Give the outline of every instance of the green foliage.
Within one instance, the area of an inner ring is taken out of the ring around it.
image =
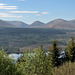
[[[72,38],[66,49],[67,50],[66,53],[67,51],[66,55],[68,59],[69,57],[69,60],[74,61],[75,59],[75,46],[74,37],[72,37]]]
[[[51,59],[47,57],[49,56],[46,55],[46,53],[43,49],[42,51],[41,48],[37,48],[39,49],[35,49],[33,55],[30,51],[30,54],[26,52],[23,54],[23,58],[20,60],[23,62],[19,62],[16,64],[17,68],[17,73],[23,75],[52,75],[51,71],[52,71]]]
[[[60,65],[62,66],[58,66],[60,63],[59,59],[57,58],[61,55],[59,54],[60,48],[59,49],[58,45],[56,41],[55,39],[52,44],[52,46],[49,53],[48,54],[47,56],[45,49],[44,51],[42,44],[41,47],[34,49],[34,52],[28,51],[30,52],[26,51],[28,52],[25,51],[23,55],[18,61],[17,63],[13,63],[15,62],[10,58],[8,56],[4,51],[3,49],[1,50],[0,51],[0,75],[74,75],[75,73],[75,62],[67,62],[63,64]],[[67,49],[68,57],[72,60],[70,61],[75,60],[75,58],[72,58],[75,56],[69,56],[71,55],[75,55],[75,54],[71,54],[74,52],[75,46],[74,39],[73,37],[71,42],[66,49]]]
[[[54,40],[52,44],[52,46],[50,50],[48,51],[50,51],[50,55],[52,59],[51,60],[54,68],[54,66],[56,66],[60,65],[60,62],[58,57],[60,56],[60,51],[59,53],[60,49],[57,44],[56,40]]]
[[[15,73],[15,68],[16,70],[14,63],[13,65],[13,60],[10,59],[6,53],[5,53],[3,49],[2,50],[1,52],[0,50],[0,75],[14,75]]]

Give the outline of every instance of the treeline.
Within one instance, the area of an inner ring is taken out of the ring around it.
[[[43,48],[43,46],[39,47],[41,48],[34,49],[34,52],[28,51],[30,52],[26,52],[26,50],[23,55],[24,56],[20,56],[22,57],[18,59],[16,63],[14,63],[14,61],[10,58],[8,56],[3,50],[1,51],[0,52],[0,75],[74,75],[75,73],[75,66],[74,68],[75,64],[75,42],[73,37],[70,42],[68,44],[65,51],[65,56],[61,58],[60,57],[60,47],[58,45],[56,40],[54,40],[50,49],[48,53],[46,53],[46,52]]]

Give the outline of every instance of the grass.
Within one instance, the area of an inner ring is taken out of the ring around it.
[[[53,72],[52,70],[53,74],[54,75],[75,75],[75,61],[74,63],[70,62],[67,62],[62,65],[63,66],[53,68]]]

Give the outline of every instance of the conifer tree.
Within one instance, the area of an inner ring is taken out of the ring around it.
[[[56,66],[60,65],[60,62],[58,57],[60,56],[60,52],[59,51],[60,49],[57,44],[56,40],[54,40],[52,44],[51,50],[50,51],[50,55],[52,59],[51,59],[53,67]]]
[[[69,57],[69,60],[73,62],[74,60],[75,62],[75,46],[74,37],[72,37],[72,38],[66,49],[67,50],[66,53],[67,51],[66,55],[68,59]]]

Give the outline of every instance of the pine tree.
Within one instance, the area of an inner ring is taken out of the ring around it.
[[[66,55],[68,59],[69,57],[69,60],[73,62],[74,60],[75,62],[75,46],[74,37],[72,37],[72,38],[66,49],[67,50],[66,53],[67,51]]]
[[[57,44],[56,40],[54,40],[52,44],[51,50],[50,51],[50,55],[52,59],[51,59],[53,67],[56,66],[60,65],[60,62],[58,57],[60,56],[60,52],[59,51],[60,49]]]

